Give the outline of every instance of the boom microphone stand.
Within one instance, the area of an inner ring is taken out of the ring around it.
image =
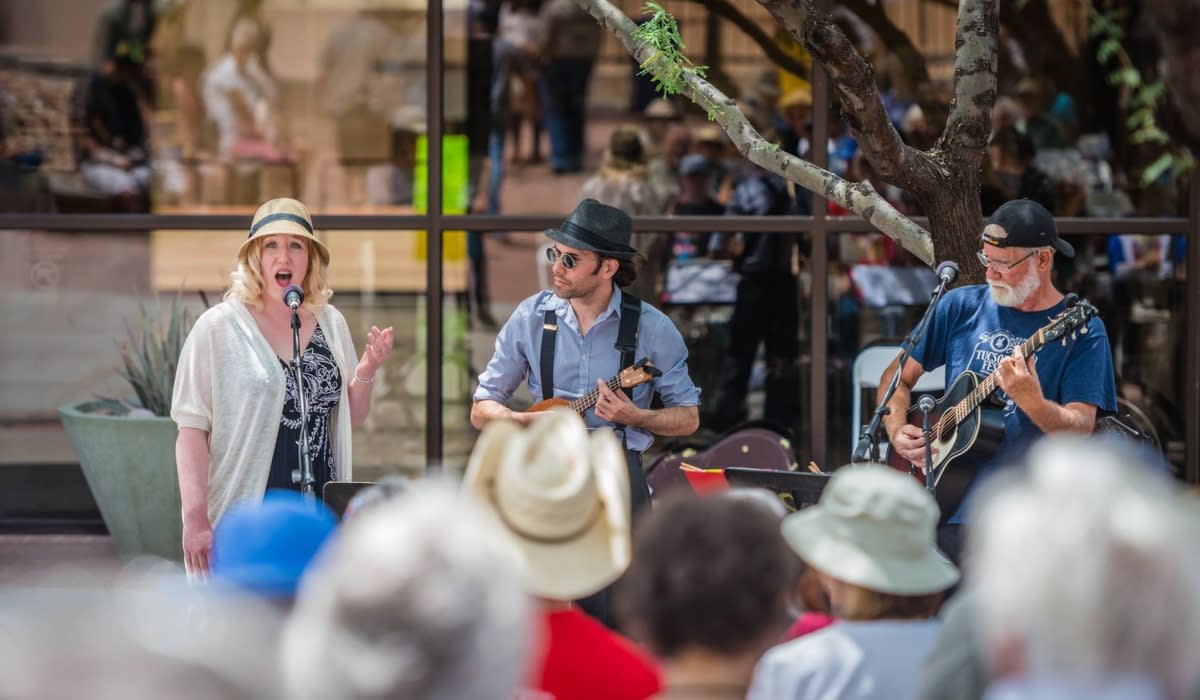
[[[300,490],[307,500],[315,499],[315,481],[312,469],[309,442],[307,401],[304,390],[301,358],[300,339],[301,320],[299,314],[299,309],[303,302],[304,294],[301,287],[293,284],[285,289],[284,300],[292,312],[291,323],[293,342],[293,354],[292,367],[297,389],[297,400],[299,405],[301,419],[298,451],[300,468],[292,471],[292,482],[300,485]]]
[[[922,318],[901,344],[901,352],[896,369],[881,400],[878,404],[869,423],[863,427],[860,433],[859,440],[851,457],[851,462],[879,462],[879,451],[876,436],[884,415],[889,413],[888,403],[897,389],[901,373],[913,350],[924,337],[933,312],[938,302],[948,286],[956,279],[959,273],[959,266],[951,260],[940,264],[937,269],[939,283],[932,293],[932,298]]]

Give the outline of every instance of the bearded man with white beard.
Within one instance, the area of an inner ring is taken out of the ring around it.
[[[965,534],[962,527],[977,485],[1005,464],[1013,464],[1037,437],[1051,432],[1091,433],[1097,418],[1116,410],[1115,379],[1109,342],[1103,322],[1094,316],[1067,343],[1050,342],[1028,358],[1019,346],[1068,308],[1064,295],[1053,284],[1051,275],[1056,251],[1067,257],[1075,256],[1072,246],[1059,238],[1052,215],[1041,205],[1026,198],[1007,202],[996,210],[983,229],[978,260],[986,269],[986,284],[959,287],[946,293],[935,310],[926,334],[903,367],[897,390],[889,402],[890,412],[884,420],[892,450],[918,467],[925,463],[925,442],[921,428],[907,423],[912,388],[923,373],[945,365],[947,378],[971,371],[982,379],[995,372],[997,388],[995,396],[1003,407],[1003,436],[998,452],[980,466],[959,506],[938,529],[939,548],[957,563]],[[894,361],[880,377],[881,397],[897,367]]]

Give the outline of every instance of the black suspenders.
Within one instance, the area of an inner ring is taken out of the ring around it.
[[[553,398],[553,374],[555,347],[556,347],[557,317],[554,309],[546,309],[544,317],[542,340],[540,354],[542,393],[542,400]]]
[[[617,338],[614,346],[621,354],[620,367],[621,371],[635,363],[637,335],[641,309],[641,301],[632,295],[622,292],[620,322]],[[542,394],[543,400],[554,397],[553,371],[557,328],[557,316],[554,309],[547,309],[544,314],[540,359]],[[625,389],[626,394],[632,397],[632,389]]]

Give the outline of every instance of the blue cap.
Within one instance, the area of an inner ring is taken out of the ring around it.
[[[694,153],[683,156],[680,163],[679,170],[679,176],[708,176],[712,171],[712,165],[707,158],[700,154]]]
[[[215,527],[211,566],[211,572],[214,579],[254,594],[275,598],[292,598],[305,571],[337,526],[337,517],[322,501],[306,498],[298,492],[271,489],[261,502],[243,501],[231,506]]]

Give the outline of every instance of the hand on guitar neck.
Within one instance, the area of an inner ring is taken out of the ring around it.
[[[592,390],[573,400],[557,397],[541,401],[528,408],[525,414],[535,414],[553,409],[566,407],[582,415],[590,408],[596,406],[596,415],[605,420],[616,423],[628,423],[620,417],[629,418],[639,410],[622,390],[629,389],[652,381],[663,373],[645,358],[606,381],[597,380],[597,388]]]

